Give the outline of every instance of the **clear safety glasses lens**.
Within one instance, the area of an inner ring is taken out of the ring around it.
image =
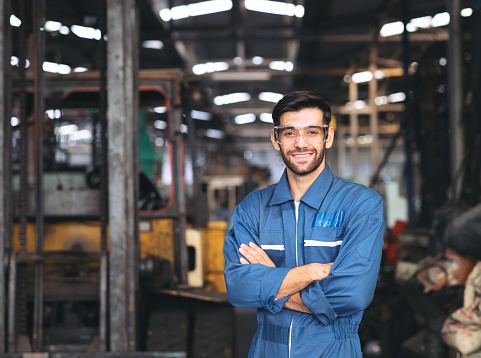
[[[308,143],[313,144],[321,144],[327,140],[328,132],[328,125],[289,125],[285,126],[274,126],[274,135],[276,142],[282,145],[292,145],[296,143],[301,135]]]

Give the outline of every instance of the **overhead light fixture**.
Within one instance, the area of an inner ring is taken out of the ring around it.
[[[77,36],[81,38],[90,39],[100,40],[101,38],[101,31],[98,29],[76,25],[72,25],[71,27],[71,31]]]
[[[61,110],[57,109],[49,109],[48,111],[47,109],[45,113],[47,114],[48,118],[53,119],[57,119],[61,117],[62,115],[62,114]]]
[[[155,107],[154,110],[155,113],[165,113],[166,111],[166,107],[164,106],[158,106],[160,107]]]
[[[253,113],[247,113],[249,114],[244,114],[235,116],[234,121],[237,124],[245,124],[254,122],[256,119],[256,115]]]
[[[22,22],[19,18],[12,14],[10,17],[10,25],[14,27],[20,27]]]
[[[472,15],[473,13],[473,12],[472,8],[466,8],[462,9],[460,14],[461,14],[462,17],[468,17]]]
[[[44,27],[47,32],[51,32],[60,31],[60,30],[62,27],[62,23],[55,21],[46,21]]]
[[[59,64],[45,61],[42,67],[45,72],[55,73],[64,74],[69,74],[71,71],[71,67],[67,65],[63,64]]]
[[[10,62],[11,66],[19,66],[19,58],[15,56],[11,56],[11,60]]]
[[[238,93],[234,93],[215,97],[213,102],[217,105],[223,105],[236,103],[250,100],[251,98],[250,94],[244,92],[240,92]]]
[[[401,92],[397,92],[399,93],[394,93],[388,96],[388,101],[391,103],[395,103],[404,101],[406,98],[406,97],[405,93]]]
[[[450,22],[450,14],[447,12],[437,13],[435,16],[427,16],[416,18],[411,19],[409,23],[406,26],[406,30],[409,32],[414,32],[420,29],[425,29],[429,28],[447,26]],[[389,23],[383,25],[380,31],[381,36],[385,37],[402,34],[404,31],[404,24],[400,21]],[[460,15],[463,17],[467,17],[471,16],[473,12],[472,8],[465,8],[460,11]]]
[[[354,83],[362,83],[371,81],[373,77],[373,73],[369,71],[363,71],[365,72],[360,72],[353,74],[351,78]]]
[[[222,139],[224,136],[224,132],[220,131],[221,130],[211,129],[207,129],[205,132],[206,137],[217,139]]]
[[[269,63],[269,68],[273,70],[284,71],[290,72],[293,70],[294,66],[292,62],[290,61],[273,61]]]
[[[70,29],[66,26],[62,26],[59,31],[60,34],[64,35],[68,35],[70,33]]]
[[[366,107],[366,103],[362,100],[359,100],[355,101],[353,105],[355,109],[362,109]]]
[[[83,72],[87,72],[88,70],[87,68],[83,67],[77,67],[75,68],[74,68],[73,72],[79,73]]]
[[[177,20],[189,17],[199,16],[204,15],[221,12],[228,11],[232,8],[232,0],[212,0],[186,5],[176,6],[170,9],[166,8],[159,11],[159,15],[163,21],[167,22],[173,20]]]
[[[68,124],[70,125],[66,125],[55,128],[54,132],[59,135],[60,135],[66,136],[78,131],[78,126],[74,124]]]
[[[261,113],[259,116],[260,120],[263,122],[269,123],[273,123],[273,121],[271,113]]]
[[[299,18],[303,17],[305,13],[305,8],[301,5],[296,5],[289,3],[281,2],[277,1],[263,0],[245,0],[245,6],[247,10],[260,12],[278,15],[289,16],[295,16]]]
[[[11,117],[11,126],[16,127],[14,126],[18,126],[20,122],[18,118],[16,117]]]
[[[142,42],[142,46],[145,48],[152,49],[161,50],[162,48],[163,50],[164,44],[162,41],[158,40],[147,40]]]
[[[448,12],[445,12],[435,15],[431,22],[431,26],[434,27],[439,27],[448,25],[450,22],[450,15]]]
[[[190,113],[191,118],[201,120],[207,121],[211,120],[212,115],[211,114],[211,113],[201,111],[193,110]]]
[[[404,30],[404,25],[402,21],[396,21],[398,22],[388,23],[383,25],[380,31],[380,35],[384,37],[388,37],[390,36],[402,34]]]
[[[159,120],[154,121],[154,124],[153,124],[156,129],[163,130],[167,128],[167,122],[165,121]]]
[[[261,92],[258,97],[259,99],[264,101],[276,103],[281,99],[283,98],[283,95],[278,93],[270,92]]]
[[[254,56],[252,59],[253,64],[256,65],[260,65],[262,64],[264,59],[260,56]]]
[[[224,71],[230,68],[227,62],[209,62],[207,63],[203,63],[194,65],[192,68],[192,72],[197,75],[202,75],[206,73],[211,73],[220,71]]]

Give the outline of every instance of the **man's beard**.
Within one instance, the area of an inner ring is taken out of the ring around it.
[[[282,149],[281,150],[281,155],[286,166],[289,169],[294,173],[298,175],[307,175],[315,171],[322,163],[324,159],[325,155],[325,142],[320,149],[320,151],[316,148],[314,153],[315,157],[313,161],[306,167],[303,165],[298,165],[293,163],[287,158]],[[295,149],[290,151],[290,154],[294,153],[295,154],[300,154],[306,152],[312,152],[312,149],[306,150],[297,150]]]

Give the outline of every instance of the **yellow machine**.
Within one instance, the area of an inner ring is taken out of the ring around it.
[[[12,172],[14,194],[8,281],[8,352],[73,352],[80,354],[108,352],[118,332],[129,334],[134,340],[129,351],[151,352],[154,357],[208,357],[231,358],[234,354],[234,309],[228,304],[223,274],[224,262],[222,250],[228,222],[218,221],[195,224],[186,220],[186,212],[181,208],[178,188],[185,184],[180,180],[184,137],[175,128],[179,126],[179,114],[176,124],[172,124],[170,115],[158,114],[152,110],[155,106],[165,106],[168,113],[170,104],[178,95],[178,73],[150,73],[146,77],[158,86],[140,88],[139,151],[138,168],[151,174],[139,176],[135,219],[136,239],[127,238],[132,246],[123,255],[135,253],[128,258],[120,256],[121,264],[133,273],[134,281],[125,280],[124,292],[114,292],[118,278],[112,272],[123,273],[112,256],[122,251],[112,249],[112,221],[100,207],[102,190],[111,196],[118,194],[103,188],[96,161],[100,155],[91,155],[93,169],[58,162],[59,150],[74,162],[80,160],[96,146],[95,141],[85,141],[83,148],[81,139],[73,143],[79,152],[72,152],[66,129],[75,124],[76,138],[85,134],[84,128],[95,128],[97,123],[90,124],[98,115],[91,98],[98,99],[95,87],[67,92],[57,104],[62,114],[46,122],[43,143],[47,159],[55,163],[36,178],[44,185],[40,196],[22,183],[29,176],[30,164],[19,162]],[[158,185],[151,178],[158,176],[162,164],[169,160],[173,180],[166,199],[161,198]],[[111,317],[119,314],[115,307],[125,308],[127,316],[133,311],[130,327],[115,327]],[[154,143],[165,152],[159,159],[158,152],[149,153],[141,146]],[[167,128],[153,128],[153,122],[166,120]],[[125,304],[117,306],[117,297],[126,298]],[[59,148],[59,140],[64,141],[64,147]]]

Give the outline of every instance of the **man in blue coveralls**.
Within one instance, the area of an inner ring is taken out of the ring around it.
[[[224,255],[226,264],[224,272],[229,301],[236,306],[257,308],[258,327],[250,348],[249,357],[267,358],[300,357],[362,357],[358,331],[363,312],[372,300],[379,270],[383,240],[383,202],[375,191],[333,175],[325,160],[325,151],[333,145],[334,129],[329,127],[331,114],[330,106],[325,100],[311,92],[300,91],[287,94],[276,105],[272,114],[274,126],[270,137],[275,149],[280,152],[286,166],[285,172],[278,183],[249,194],[236,208],[232,228],[225,238]]]

